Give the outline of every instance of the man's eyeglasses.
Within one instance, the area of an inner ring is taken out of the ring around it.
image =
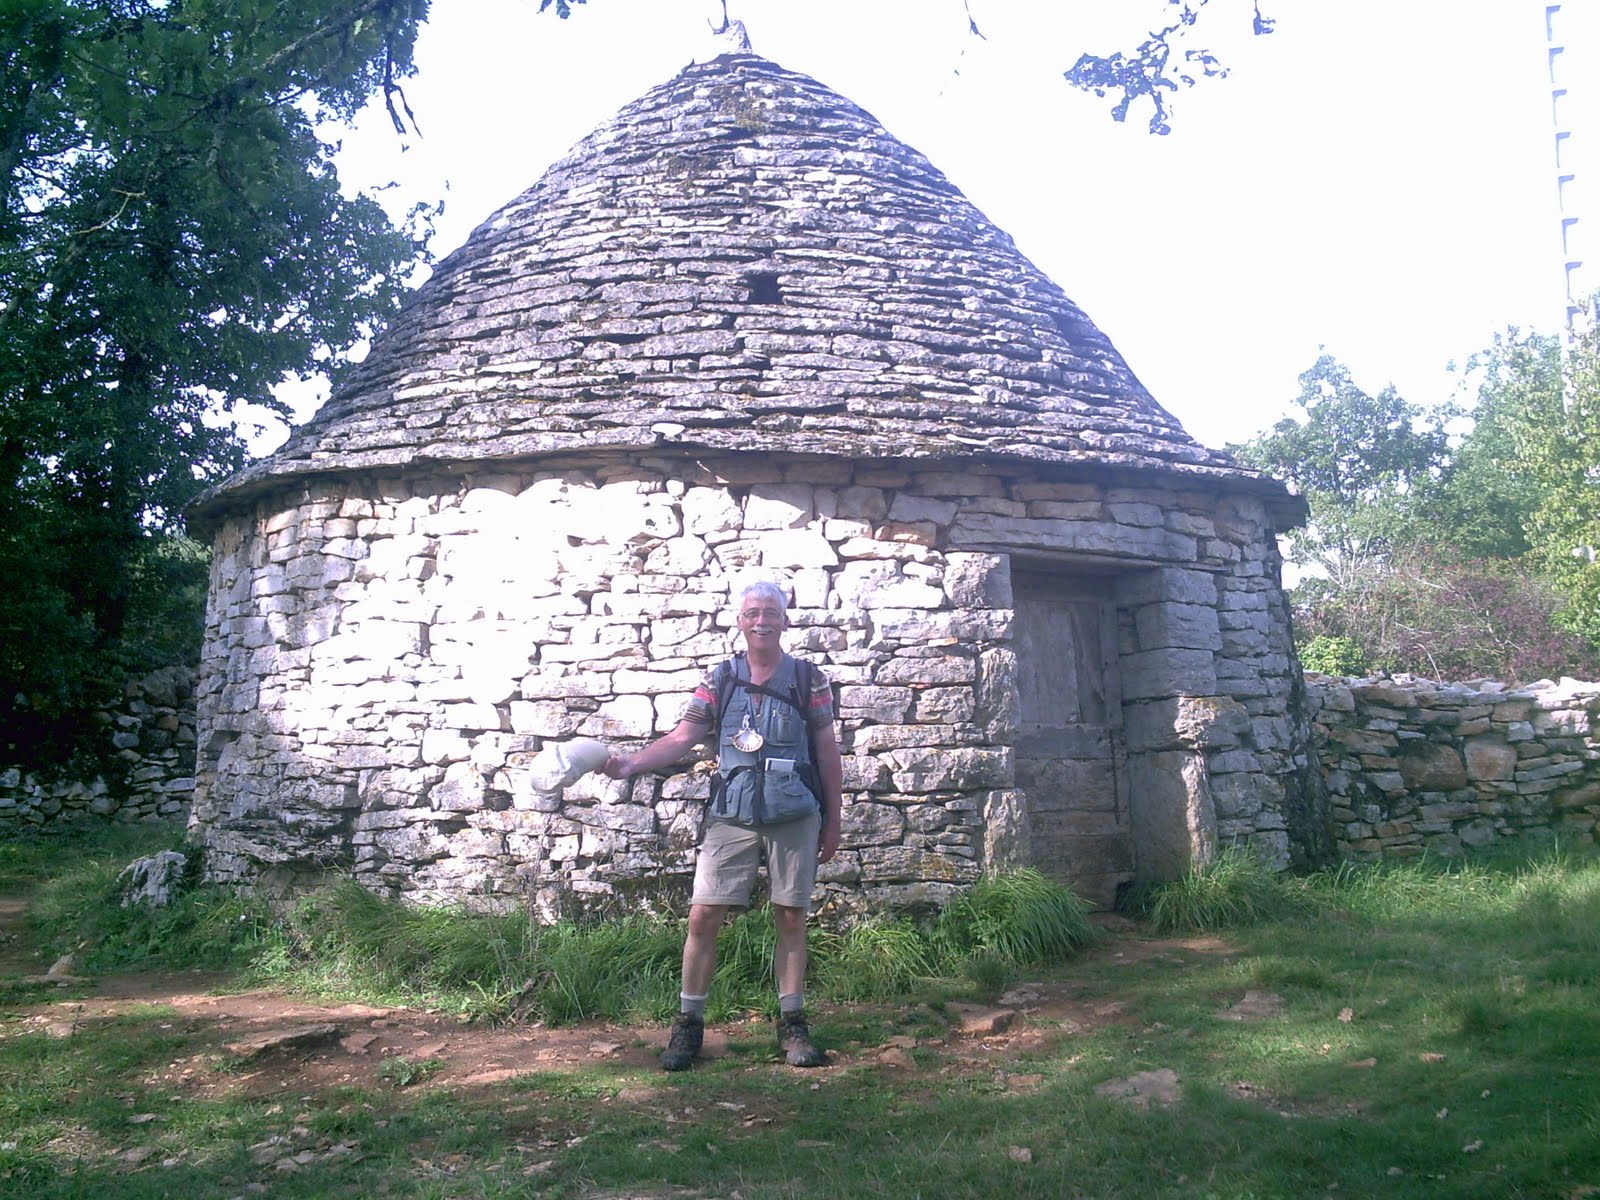
[[[784,611],[774,608],[759,608],[757,609],[746,609],[739,614],[742,621],[752,622],[764,619],[771,621],[781,621],[784,617]]]

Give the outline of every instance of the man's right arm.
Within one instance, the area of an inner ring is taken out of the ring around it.
[[[632,755],[612,756],[602,769],[609,777],[620,780],[671,765],[683,757],[694,745],[708,738],[716,709],[719,672],[723,667],[708,670],[688,702],[679,723],[673,730]]]
[[[614,779],[622,780],[641,773],[652,771],[671,765],[683,757],[706,736],[709,725],[685,718],[670,732],[657,739],[632,755],[612,756],[602,768],[605,774]]]

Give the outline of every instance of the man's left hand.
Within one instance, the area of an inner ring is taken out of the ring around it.
[[[840,822],[836,821],[829,822],[825,821],[819,837],[818,852],[818,863],[826,863],[834,857],[839,847],[841,836]]]

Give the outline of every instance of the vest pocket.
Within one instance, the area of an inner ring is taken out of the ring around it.
[[[776,706],[770,721],[771,738],[774,743],[787,747],[798,746],[804,739],[805,730],[802,714],[792,706],[769,698],[768,702]]]
[[[738,768],[724,776],[719,772],[712,779],[709,812],[718,818],[749,827],[757,828],[787,823],[804,818],[819,810],[818,801],[798,771],[768,772],[758,768]]]

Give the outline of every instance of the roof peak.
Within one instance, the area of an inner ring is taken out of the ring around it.
[[[723,21],[720,27],[713,27],[709,42],[694,58],[694,63],[707,63],[729,55],[748,55],[753,53],[747,29],[742,21],[731,19],[728,14],[726,0],[723,1]]]

